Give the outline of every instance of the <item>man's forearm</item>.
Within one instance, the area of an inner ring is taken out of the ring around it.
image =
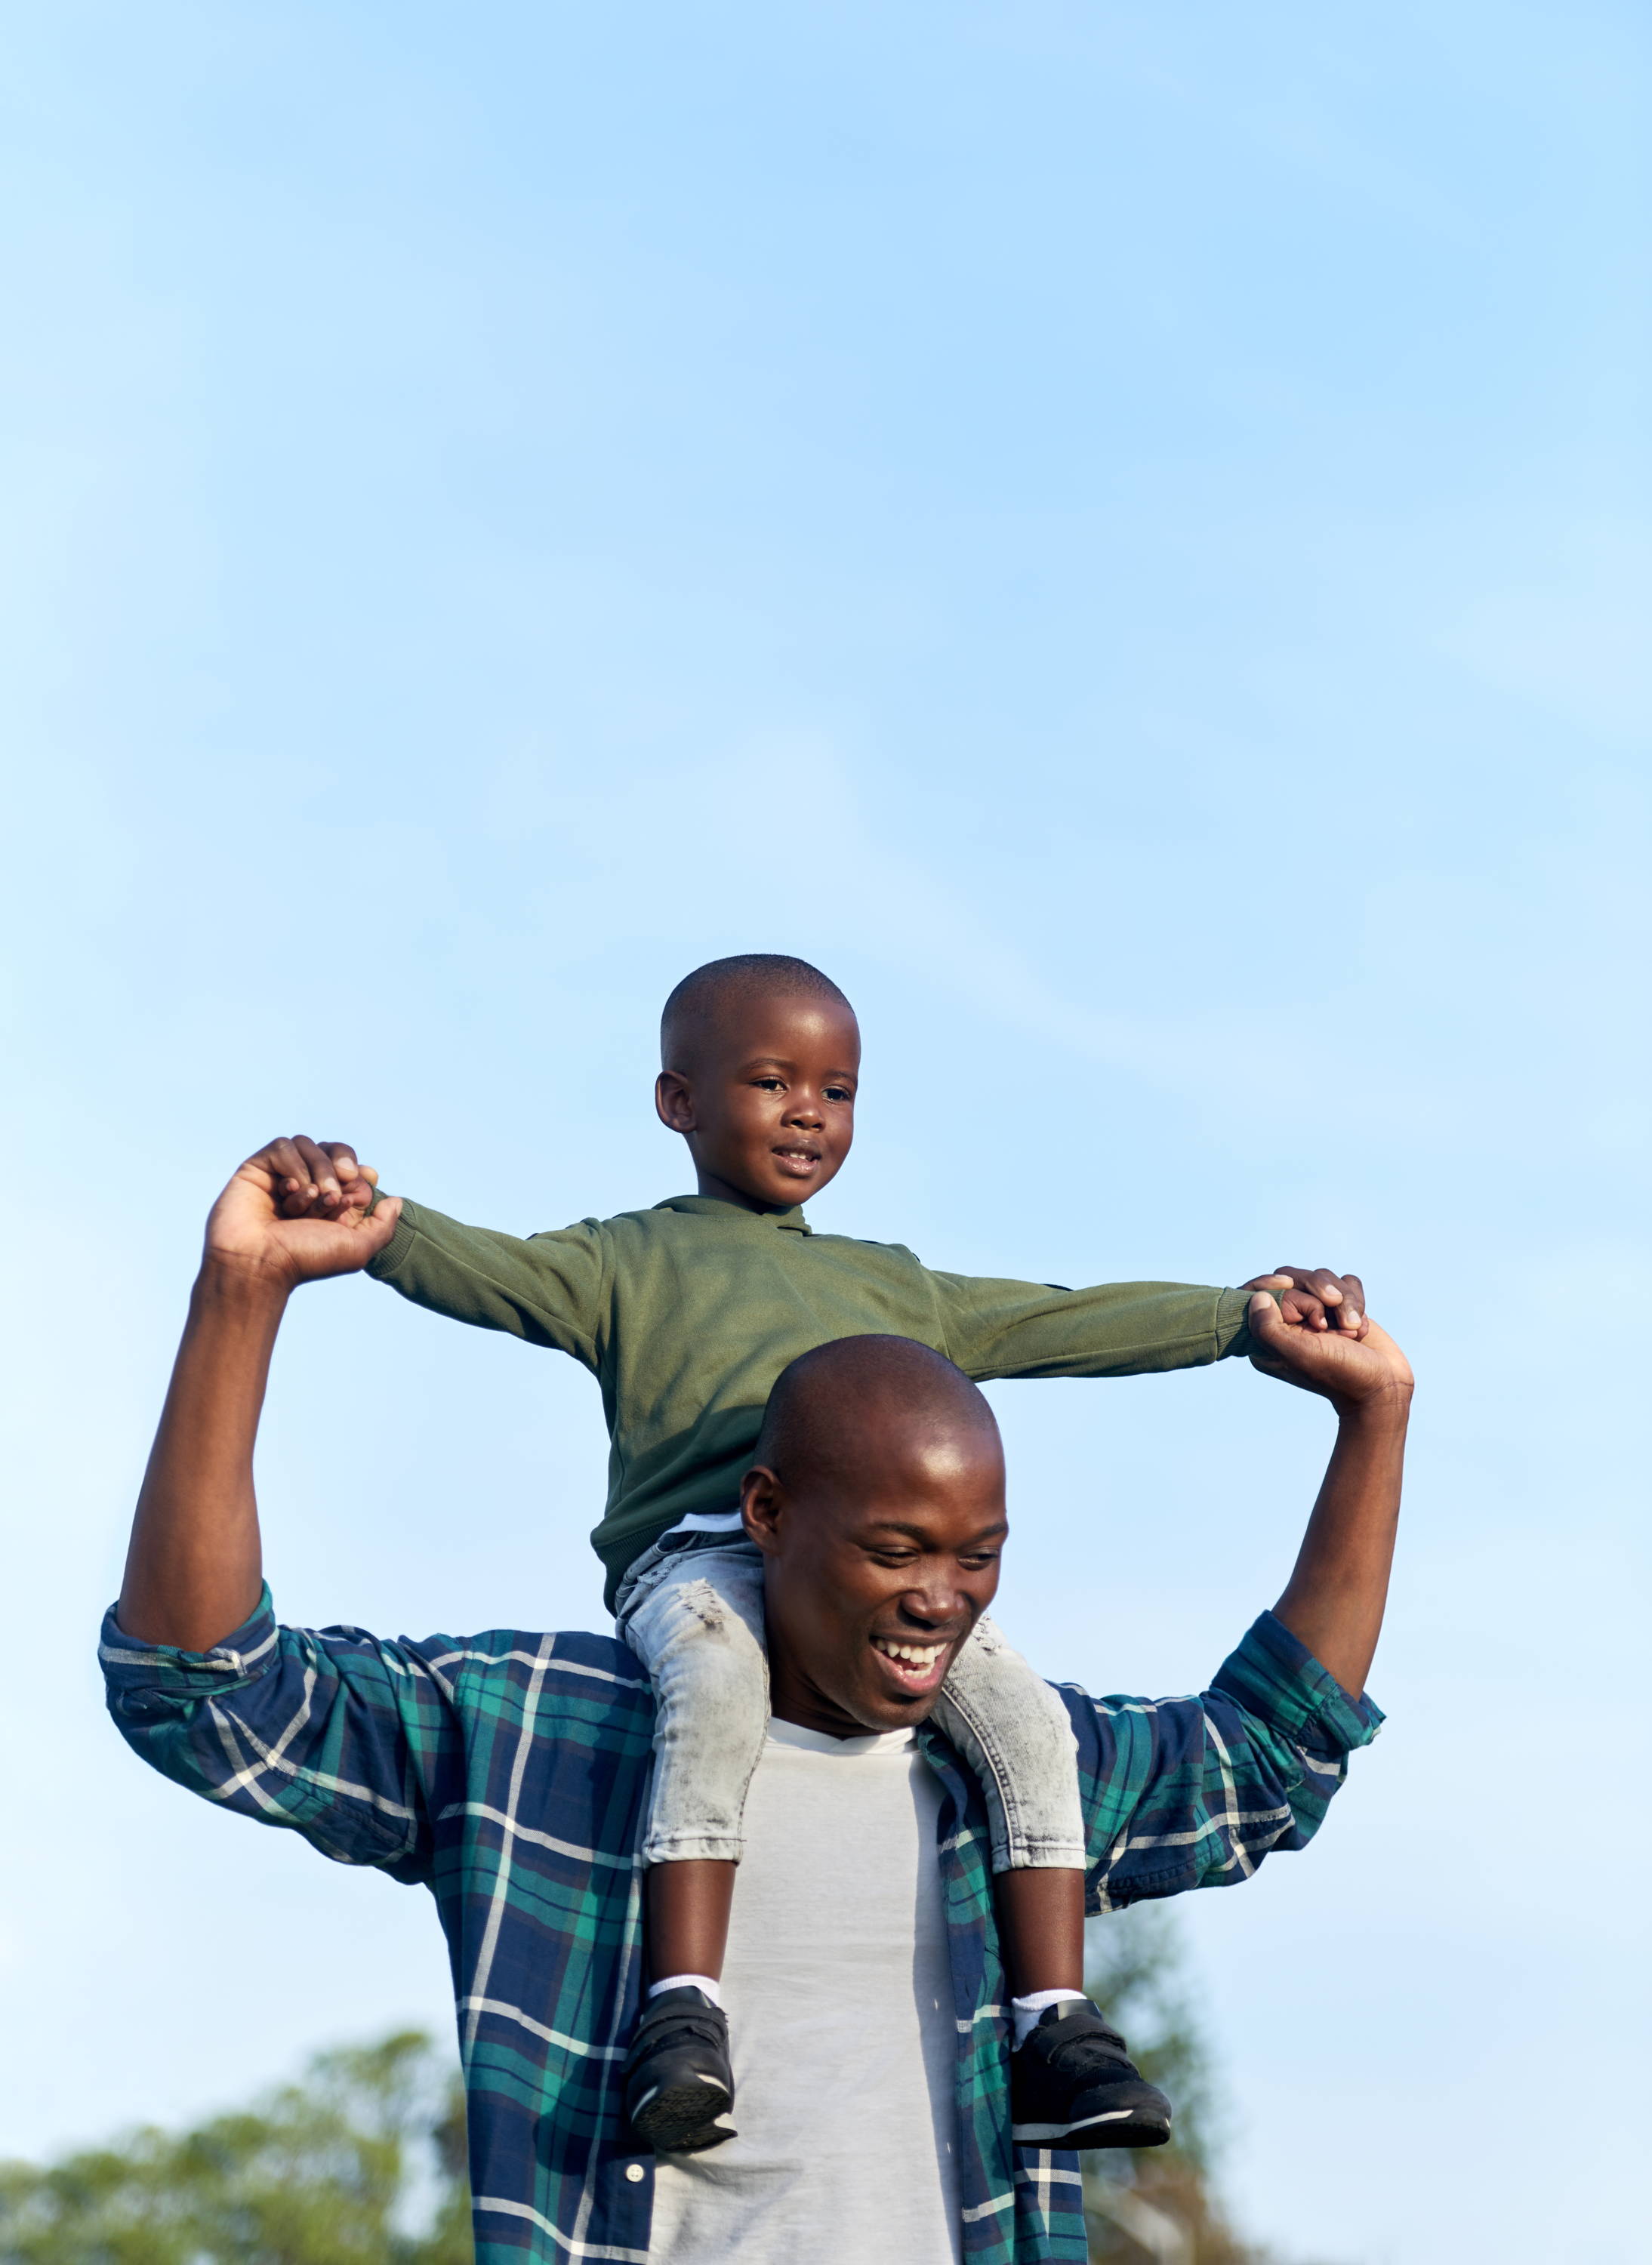
[[[1338,1436],[1290,1582],[1275,1608],[1275,1613],[1350,1695],[1363,1693],[1382,1624],[1397,1526],[1409,1404],[1409,1389],[1397,1389],[1339,1409]]]
[[[261,1589],[261,1556],[253,1475],[253,1448],[271,1355],[286,1304],[287,1285],[260,1270],[208,1259],[193,1285],[188,1318],[138,1503],[118,1612],[120,1628],[142,1641],[204,1651],[233,1632],[255,1609]]]

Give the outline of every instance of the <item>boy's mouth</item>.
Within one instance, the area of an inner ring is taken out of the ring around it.
[[[784,1169],[797,1176],[804,1176],[812,1171],[821,1161],[821,1152],[814,1147],[800,1144],[775,1147],[771,1151]]]
[[[874,1635],[869,1639],[888,1681],[903,1698],[925,1697],[939,1690],[945,1678],[956,1646],[952,1642],[928,1640],[921,1642]]]

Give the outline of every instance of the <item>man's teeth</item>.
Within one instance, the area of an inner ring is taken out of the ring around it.
[[[931,1667],[947,1647],[942,1643],[924,1646],[873,1638],[874,1648],[889,1657],[923,1668]]]

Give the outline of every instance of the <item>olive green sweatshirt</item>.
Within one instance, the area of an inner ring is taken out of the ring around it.
[[[591,1538],[607,1569],[609,1604],[628,1566],[685,1514],[733,1511],[773,1382],[793,1358],[826,1341],[870,1332],[906,1336],[942,1351],[972,1379],[1125,1375],[1202,1365],[1248,1349],[1246,1292],[1146,1282],[1077,1288],[932,1271],[905,1247],[812,1232],[800,1208],[761,1214],[716,1198],[684,1195],[653,1207],[525,1238],[467,1226],[407,1201],[390,1242],[368,1271],[426,1309],[571,1354],[598,1378],[611,1440],[607,1511]]]

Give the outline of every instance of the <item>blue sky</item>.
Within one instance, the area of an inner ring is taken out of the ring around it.
[[[1236,2112],[1227,2182],[1252,2232],[1335,2265],[1626,2265],[1641,2251],[1648,1841],[1638,1766],[1647,1592],[1641,1294],[1646,1271],[1647,23],[1632,8],[788,7],[61,5],[11,22],[0,176],[10,351],[0,370],[7,960],[11,1712],[0,1892],[0,2152],[29,2152],[236,2098],[324,2040],[446,2015],[441,1948],[421,1899],[194,1806],[132,1764],[100,1717],[91,1657],[210,1196],[241,1154],[278,1128],[352,1137],[397,1189],[522,1232],[659,1199],[685,1176],[648,1103],[659,1001],[687,966],[728,949],[802,951],[849,989],[868,1038],[860,1144],[819,1223],[910,1244],[935,1264],[1045,1278],[1235,1280],[1283,1258],[1355,1265],[1422,1377],[1404,1552],[1373,1688],[1392,1718],[1315,1849],[1183,1915]],[[594,1391],[572,1366],[439,1323],[361,1282],[305,1296],[278,1358],[261,1468],[273,1583],[287,1617],[400,1628],[603,1623],[593,1557],[605,1448]],[[1241,1369],[1118,1385],[1001,1387],[1019,1526],[1001,1617],[1046,1670],[1103,1690],[1196,1688],[1284,1577],[1328,1439],[1321,1410]]]

